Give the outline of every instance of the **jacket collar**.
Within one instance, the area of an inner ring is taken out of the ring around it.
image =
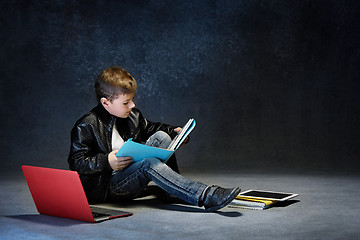
[[[99,116],[98,114],[100,120],[105,126],[108,132],[111,132],[115,121],[116,117],[112,115],[107,111],[106,111],[104,107],[99,103],[96,108],[96,109],[99,114]]]

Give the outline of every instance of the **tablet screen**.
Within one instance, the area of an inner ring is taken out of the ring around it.
[[[298,194],[289,193],[275,192],[271,191],[253,190],[249,190],[238,194],[241,196],[251,197],[258,198],[270,199],[274,200],[283,201],[294,197],[298,195]]]

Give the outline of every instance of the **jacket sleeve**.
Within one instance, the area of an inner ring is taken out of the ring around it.
[[[104,145],[103,147],[104,142],[101,135],[95,134],[93,127],[89,124],[83,124],[78,124],[72,129],[71,136],[71,140],[70,153],[68,158],[68,162],[71,170],[77,171],[80,175],[88,175],[104,173],[108,171],[111,172],[111,168],[108,162],[108,154]]]

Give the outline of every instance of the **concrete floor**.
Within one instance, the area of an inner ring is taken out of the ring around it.
[[[144,239],[148,240],[157,239],[268,239],[359,239],[360,233],[360,176],[295,175],[233,174],[183,174],[187,177],[209,184],[217,184],[229,187],[238,185],[244,190],[252,188],[299,193],[297,198],[283,206],[274,207],[266,210],[250,210],[236,209],[227,207],[215,213],[206,213],[200,208],[187,205],[173,204],[166,204],[152,197],[148,197],[136,200],[132,204],[120,205],[107,205],[107,206],[134,212],[134,216],[111,220],[94,224],[41,215],[37,212],[24,178],[21,173],[0,177],[0,239]]]

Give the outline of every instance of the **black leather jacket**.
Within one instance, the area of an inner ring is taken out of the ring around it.
[[[78,172],[89,202],[93,203],[106,201],[106,197],[109,186],[109,182],[112,174],[112,170],[108,161],[108,154],[112,151],[111,142],[112,130],[116,119],[117,130],[121,136],[125,141],[130,138],[137,142],[145,142],[151,135],[160,130],[167,132],[172,138],[177,134],[172,130],[176,127],[160,123],[153,123],[144,118],[139,109],[133,109],[129,117],[125,119],[115,117],[110,114],[100,104],[86,114],[77,121],[71,132],[71,142],[70,153],[68,158],[68,162],[70,169]]]

